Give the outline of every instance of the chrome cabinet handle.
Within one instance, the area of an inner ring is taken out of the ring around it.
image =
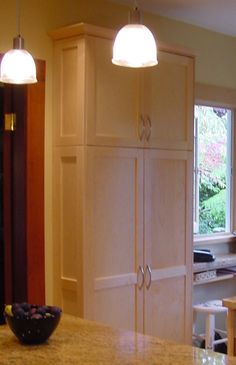
[[[139,140],[142,141],[145,134],[145,121],[143,115],[141,115],[140,118],[139,126],[138,131]]]
[[[149,142],[151,135],[152,123],[150,118],[147,114],[146,119],[146,129],[147,133],[146,134],[146,138],[147,142]]]
[[[147,289],[149,289],[151,285],[152,279],[152,274],[151,269],[149,265],[146,265],[144,277],[145,277],[145,284]],[[146,280],[148,274],[148,281],[146,281]]]
[[[137,276],[137,281],[138,289],[141,290],[144,284],[144,270],[142,266],[140,264],[138,269]],[[141,275],[141,282],[139,285],[139,278]]]

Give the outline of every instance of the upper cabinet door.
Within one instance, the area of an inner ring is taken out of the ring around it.
[[[87,145],[94,145],[127,146],[137,146],[142,145],[143,127],[139,118],[139,74],[138,70],[117,66],[112,64],[112,41],[106,39],[94,37],[87,37],[86,42],[87,49],[86,70],[86,123]]]
[[[142,85],[141,90],[142,94],[141,101],[141,109],[142,117],[145,122],[146,131],[145,140],[146,147],[152,147],[183,150],[192,149],[192,135],[193,113],[193,58],[161,51],[159,54],[159,64],[155,67],[144,69],[142,71]]]
[[[54,109],[53,121],[54,145],[81,145],[84,141],[84,62],[85,56],[84,39],[81,37],[74,39],[66,39],[55,42],[54,51],[54,86],[53,101]]]
[[[54,145],[100,145],[109,146],[144,147],[167,149],[192,150],[193,102],[193,74],[194,58],[165,51],[159,51],[159,62],[157,66],[144,69],[135,69],[117,66],[112,64],[112,52],[113,40],[84,34],[76,37],[57,40],[55,44],[54,85]]]

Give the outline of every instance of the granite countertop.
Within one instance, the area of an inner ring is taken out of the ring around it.
[[[0,326],[0,365],[96,365],[139,365],[143,364],[148,365],[223,365],[236,365],[236,358],[213,352],[199,349],[186,345],[179,345],[167,342],[154,337],[146,336],[128,331],[118,330],[93,322],[73,317],[63,314],[60,324],[56,330],[46,343],[39,345],[21,345],[6,325]]]

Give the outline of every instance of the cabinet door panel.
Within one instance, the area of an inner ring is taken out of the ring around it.
[[[138,137],[138,125],[136,125],[139,105],[138,94],[139,96],[138,83],[139,79],[137,70],[117,66],[111,63],[112,53],[112,42],[111,40],[88,37],[86,42],[87,46],[87,61],[88,71],[86,75],[87,81],[87,144],[91,145],[130,146],[136,146],[140,144]]]
[[[139,326],[136,322],[139,298],[139,294],[136,287],[138,262],[142,262],[142,193],[141,189],[142,181],[142,151],[134,149],[126,149],[87,147],[87,186],[86,201],[88,205],[88,219],[86,225],[86,234],[85,261],[87,265],[86,284],[87,299],[86,310],[86,317],[91,319],[104,321],[117,327],[123,326],[135,330]]]
[[[145,155],[145,255],[145,260],[153,272],[150,289],[145,291],[145,330],[149,333],[174,340],[174,332],[171,327],[176,325],[173,322],[167,331],[165,320],[165,316],[173,317],[178,315],[181,326],[181,330],[177,339],[189,339],[190,334],[191,302],[191,272],[192,250],[192,233],[190,228],[192,224],[191,194],[192,186],[191,152],[177,151],[164,151],[146,150]],[[178,305],[172,313],[171,304],[166,305],[162,302],[169,299],[170,294]],[[165,282],[174,288],[169,295],[165,288]],[[166,311],[166,315],[159,316],[159,312],[158,305],[161,306],[163,311]],[[153,321],[153,314],[155,318],[155,327]],[[165,328],[162,336],[162,328]],[[181,295],[181,301],[178,299]],[[160,292],[162,287],[163,293]]]
[[[82,238],[82,232],[81,201],[82,181],[79,172],[82,168],[82,162],[83,156],[82,147],[56,147],[54,150],[54,173],[53,175],[54,183],[53,199],[54,203],[53,216],[54,238],[54,253],[55,291],[55,302],[62,307],[65,313],[82,316],[83,314],[83,304],[82,287],[83,279],[81,246]]]
[[[55,43],[54,50],[55,60],[54,65],[55,69],[53,102],[54,104],[54,145],[79,145],[83,143],[84,117],[84,64],[85,54],[84,41],[81,37],[77,39],[59,41]]]
[[[143,84],[142,91],[142,112],[146,120],[148,127],[148,118],[151,124],[151,132],[149,141],[147,142],[147,146],[152,147],[156,147],[172,149],[192,149],[193,98],[193,59],[189,57],[172,54],[165,52],[159,52],[159,64],[153,68],[142,70],[142,80]]]
[[[184,275],[179,277],[167,278],[152,283],[150,289],[145,292],[146,315],[145,320],[145,333],[154,335],[158,337],[181,343],[186,341],[184,328],[186,325],[185,314],[186,306],[185,308],[186,285]]]

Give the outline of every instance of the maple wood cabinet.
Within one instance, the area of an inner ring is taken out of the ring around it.
[[[159,50],[159,66],[140,70],[116,66],[111,63],[112,53],[112,34],[105,29],[101,35],[95,36],[91,35],[92,31],[96,34],[97,28],[93,29],[85,25],[54,31],[51,35],[56,39],[55,46],[55,103],[60,102],[60,106],[55,110],[57,125],[55,132],[55,144],[60,145],[82,144],[93,145],[128,146],[139,146],[175,149],[192,149],[192,127],[191,123],[193,99],[193,58],[186,55],[180,55],[178,50],[173,52],[170,47],[162,46],[165,51]],[[68,39],[63,38],[68,35]]]
[[[87,126],[86,143],[92,145],[102,145],[139,146],[175,149],[191,149],[192,131],[190,120],[192,113],[193,58],[168,52],[159,51],[159,63],[158,67],[137,70],[115,66],[111,63],[112,53],[112,41],[93,37],[89,37],[85,42],[85,54],[87,58],[88,65],[86,77],[87,97]]]
[[[193,57],[163,45],[157,67],[141,71],[114,66],[111,62],[111,51],[113,32],[102,28],[81,24],[51,32],[55,44],[54,109],[54,138],[53,209],[55,300],[67,312],[116,326],[139,331],[182,342],[191,342],[192,246],[192,125],[193,103]]]

